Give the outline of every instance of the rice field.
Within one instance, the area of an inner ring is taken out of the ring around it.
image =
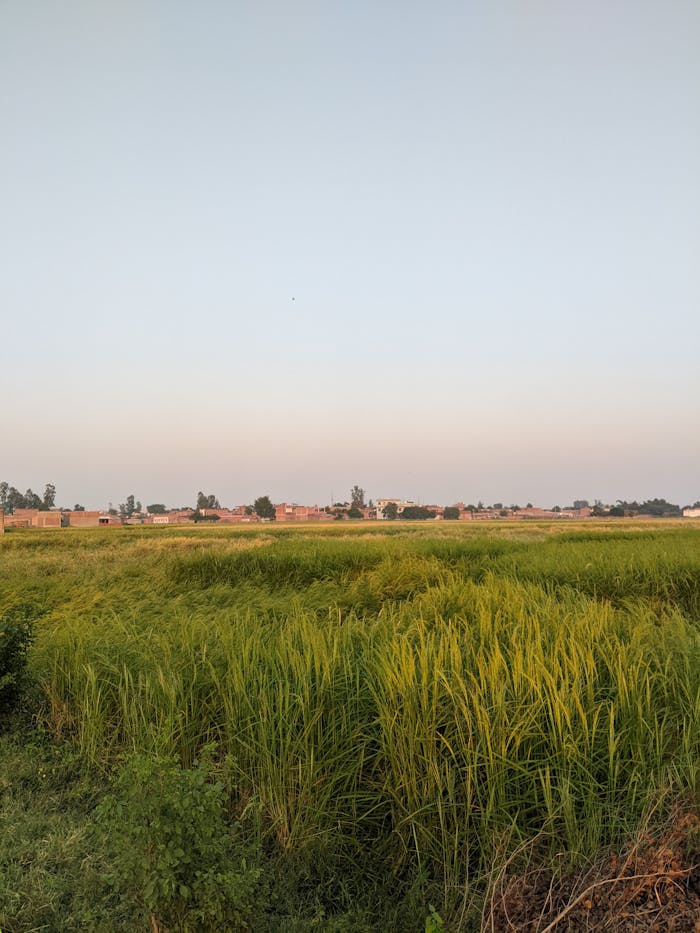
[[[91,773],[108,775],[129,754],[174,759],[187,770],[207,751],[227,788],[227,814],[274,864],[330,866],[334,880],[358,878],[410,906],[394,927],[377,905],[344,926],[302,924],[299,929],[427,929],[430,909],[448,929],[478,929],[478,906],[496,872],[519,851],[572,867],[624,842],[650,817],[682,799],[696,805],[700,783],[700,526],[681,522],[621,522],[553,525],[361,524],[350,526],[246,529],[138,528],[17,532],[0,537],[0,609],[27,602],[40,614],[29,662],[40,697],[37,720],[56,742],[69,742]]]

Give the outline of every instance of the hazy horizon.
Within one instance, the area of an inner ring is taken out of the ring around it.
[[[199,489],[233,506],[267,493],[273,500],[325,504],[359,483],[373,499],[394,496],[432,503],[495,501],[564,506],[574,500],[666,498],[682,506],[700,499],[700,56],[700,6],[693,2],[428,4],[228,3],[29,3],[10,0],[0,6],[0,171],[3,339],[0,343],[0,480],[39,492],[52,481],[59,504],[103,508],[132,494],[145,503],[192,504]]]
[[[465,496],[448,499],[397,494],[395,490],[386,491],[376,494],[363,487],[366,502],[387,498],[403,499],[421,505],[447,506],[462,503],[472,505],[479,503],[488,508],[494,503],[500,503],[506,508],[513,505],[523,508],[527,505],[548,509],[558,506],[562,508],[570,507],[577,500],[586,500],[592,507],[596,501],[612,507],[617,501],[642,502],[657,498],[662,498],[681,508],[694,505],[699,499],[693,496],[683,500],[675,500],[659,491],[654,494],[640,496],[620,495],[606,499],[596,496],[574,495],[538,500],[531,496],[509,497],[495,495],[491,498],[482,496]],[[268,495],[270,490],[259,488],[247,498],[221,496],[216,489],[202,488],[182,496],[165,497],[157,494],[145,497],[133,489],[101,502],[87,500],[81,495],[66,497],[59,486],[56,491],[55,509],[71,510],[76,503],[89,510],[116,508],[131,494],[146,509],[147,505],[156,503],[166,505],[168,509],[194,508],[199,491],[215,495],[223,508],[232,508],[244,505],[252,505],[259,496]],[[269,495],[274,504],[281,503],[324,506],[350,501],[351,497],[349,489],[332,490],[327,497],[319,496],[304,499],[287,495]],[[43,497],[45,483],[27,486],[10,481],[6,477],[0,476],[0,482],[7,482],[23,494],[29,489]]]

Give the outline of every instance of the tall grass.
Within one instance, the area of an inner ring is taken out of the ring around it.
[[[667,792],[697,795],[700,766],[700,553],[696,531],[663,529],[605,537],[551,534],[530,528],[501,538],[459,529],[435,535],[413,529],[406,535],[292,534],[179,536],[126,537],[104,561],[107,539],[76,557],[66,537],[52,550],[1,549],[0,555],[18,580],[29,580],[49,608],[32,661],[47,698],[47,720],[56,733],[72,738],[90,762],[105,767],[126,749],[175,754],[187,765],[211,741],[233,762],[233,808],[251,815],[263,839],[282,853],[362,864],[368,855],[401,885],[423,876],[442,888],[444,905],[456,905],[471,880],[487,872],[497,854],[536,836],[549,853],[564,851],[574,860],[614,842],[637,824],[650,804]],[[39,574],[53,561],[62,573]]]

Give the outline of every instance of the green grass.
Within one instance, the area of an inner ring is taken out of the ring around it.
[[[212,742],[227,769],[230,819],[245,817],[246,831],[262,851],[280,903],[272,929],[421,929],[433,903],[449,927],[465,929],[491,872],[518,847],[533,845],[542,859],[563,852],[573,865],[631,834],[661,801],[696,799],[700,785],[700,527],[648,522],[597,525],[411,525],[245,529],[116,529],[89,531],[15,532],[0,538],[0,608],[29,600],[43,611],[29,663],[43,698],[39,719],[57,741],[69,741],[92,774],[108,773],[125,753],[173,756],[188,768]]]
[[[18,729],[14,735],[0,737],[0,867],[0,928],[7,933],[26,933],[30,930],[47,930],[65,933],[79,929],[108,931],[138,929],[138,905],[116,896],[104,878],[110,867],[108,856],[96,834],[92,814],[103,787],[94,777],[87,779],[80,761],[70,749],[53,746],[41,738]]]

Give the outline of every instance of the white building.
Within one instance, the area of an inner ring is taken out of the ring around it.
[[[376,517],[380,520],[386,520],[383,511],[386,505],[392,503],[397,505],[397,514],[400,515],[406,507],[415,506],[415,502],[411,500],[405,500],[390,498],[376,499]]]

